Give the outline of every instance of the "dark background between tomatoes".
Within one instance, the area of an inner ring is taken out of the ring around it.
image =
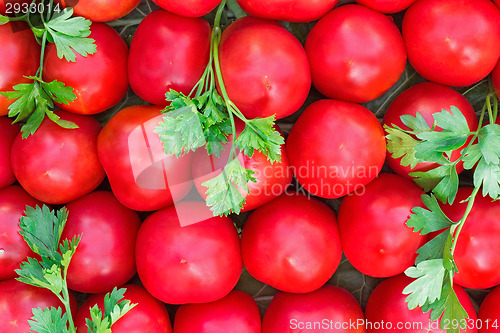
[[[382,280],[364,275],[358,271],[343,257],[337,270],[328,283],[341,287],[351,292],[364,309],[368,297],[373,290]],[[378,99],[362,104],[374,113],[381,122],[386,109],[399,93],[416,84],[425,81],[408,63],[404,73],[395,85],[387,92]],[[126,16],[116,21],[108,22],[124,39],[129,45],[138,23],[146,15],[158,7],[149,0],[143,0],[137,8]],[[235,289],[244,291],[256,298],[261,312],[265,311],[276,290],[254,279],[244,270]],[[485,96],[488,91],[488,83],[485,79],[471,87],[455,89],[464,94],[476,111],[481,109]],[[137,96],[130,89],[124,99],[114,107],[102,113],[95,115],[96,119],[103,125],[119,111],[125,107],[133,105],[148,104]],[[303,106],[296,112],[290,116],[276,121],[286,136],[301,113],[311,103],[324,97],[312,87],[309,95]],[[303,45],[308,33],[315,23],[296,23],[282,22],[283,26],[297,37]],[[489,290],[469,290],[468,292],[477,308],[487,294]],[[222,20],[223,28],[235,20],[239,14],[226,9]],[[231,215],[231,217],[240,231],[249,213],[245,212],[240,215]],[[331,207],[337,213],[342,199],[329,199],[317,198]],[[464,172],[460,175],[461,185],[471,185],[471,176],[469,172]],[[405,12],[401,12],[391,15],[399,28]],[[75,292],[80,306],[90,295]],[[106,178],[97,190],[112,190]],[[172,319],[177,306],[166,304]],[[213,22],[215,10],[204,17],[209,23]],[[142,221],[152,212],[139,212]],[[350,0],[341,0],[337,6],[355,2]],[[141,284],[137,274],[130,283]],[[293,181],[290,190],[297,190],[297,182]],[[391,172],[388,166],[384,165],[383,171]]]

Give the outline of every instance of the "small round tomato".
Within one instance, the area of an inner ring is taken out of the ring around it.
[[[453,89],[439,84],[428,82],[424,82],[415,85],[404,91],[394,99],[384,115],[383,124],[392,127],[393,124],[398,126],[405,130],[411,130],[401,122],[401,116],[406,115],[416,116],[416,112],[420,113],[428,125],[432,127],[434,123],[433,114],[441,112],[444,110],[451,112],[451,106],[455,106],[461,111],[465,118],[471,131],[477,130],[478,123],[476,115],[472,106],[464,96]],[[410,179],[409,172],[426,171],[437,167],[439,165],[431,162],[425,163],[419,163],[413,168],[401,165],[401,158],[394,158],[390,152],[387,156],[387,163],[396,173]],[[453,151],[450,160],[455,161],[461,156],[460,151],[469,143],[465,143],[464,146]],[[462,162],[457,165],[457,173],[463,172],[463,164]],[[435,128],[439,131],[442,130],[439,126]]]
[[[142,333],[146,332],[163,333],[172,333],[172,327],[167,309],[164,304],[149,294],[143,287],[138,285],[129,284],[121,287],[127,290],[125,291],[124,298],[137,305],[124,316],[114,324],[112,326],[113,333]],[[90,308],[97,304],[100,309],[104,309],[104,303],[105,293],[92,295],[83,303],[75,317],[75,325],[77,328],[77,332],[87,332],[86,319],[90,319]]]
[[[500,61],[499,61],[493,70],[491,76],[492,81],[494,88],[496,92],[497,97],[500,99]]]
[[[451,0],[419,0],[408,9],[403,19],[402,32],[410,63],[418,73],[428,80],[450,86],[468,86],[484,78],[492,71],[500,56],[500,12],[490,0],[461,1]]]
[[[483,289],[493,287],[500,284],[500,271],[496,268],[500,266],[500,256],[497,255],[500,251],[500,226],[498,222],[498,216],[500,216],[500,201],[493,202],[491,198],[482,196],[481,192],[478,192],[471,211],[460,233],[455,250],[454,257],[458,270],[454,277],[454,282],[466,288]],[[473,189],[470,187],[464,187],[459,189],[453,205],[443,205],[443,212],[453,221],[459,221],[465,213],[467,202],[460,203],[471,195]]]
[[[404,288],[414,280],[402,274],[386,279],[377,286],[369,297],[367,303],[365,311],[368,333],[398,333],[402,332],[409,333],[447,333],[439,328],[440,320],[430,321],[430,312],[423,313],[419,306],[411,311],[405,301],[407,296],[402,293]],[[476,323],[477,315],[471,300],[466,291],[458,285],[454,285],[453,288],[457,295],[460,302],[466,311],[469,317],[467,324]],[[477,328],[473,325],[469,325],[466,333],[477,333]]]
[[[139,25],[131,43],[128,67],[130,84],[134,92],[141,98],[150,103],[163,106],[167,104],[165,93],[171,89],[188,95],[194,86],[200,79],[207,65],[209,60],[211,29],[209,24],[202,18],[187,18],[170,13],[162,9],[158,9],[149,14]]]
[[[22,83],[27,83],[31,81],[23,76],[34,76],[40,65],[40,46],[37,42],[29,26],[23,22],[10,22],[0,25],[0,40],[2,41],[0,45],[0,74],[0,91],[13,91],[13,86]],[[14,101],[0,94],[0,116],[7,115],[9,111],[8,108]]]
[[[304,294],[292,294],[281,292],[275,295],[265,313],[262,324],[262,333],[293,332],[309,332],[313,333],[330,332],[359,333],[365,333],[364,316],[361,307],[354,297],[347,291],[339,287],[328,284],[313,292]]]
[[[11,148],[12,144],[20,129],[18,125],[12,123],[12,119],[4,117],[0,117],[0,133],[2,133],[0,137],[0,189],[4,187],[8,186],[15,182],[15,177],[11,165]]]
[[[188,17],[200,17],[205,15],[212,11],[222,0],[153,0],[154,3],[166,10],[177,15]]]
[[[94,39],[97,46],[97,53],[84,57],[78,54],[75,62],[68,62],[65,58],[59,59],[55,44],[49,43],[46,51],[43,76],[45,81],[58,80],[73,88],[77,98],[70,104],[56,103],[61,109],[80,114],[94,114],[102,112],[115,105],[126,95],[129,86],[127,72],[128,48],[125,42],[115,30],[106,24],[102,23],[92,23],[91,28],[91,33],[89,37]]]
[[[4,280],[18,277],[14,270],[19,268],[19,264],[23,261],[26,261],[28,256],[35,256],[19,232],[20,230],[19,225],[20,219],[24,214],[26,206],[34,207],[37,205],[42,206],[41,202],[33,198],[19,186],[14,185],[0,190],[0,280]]]
[[[407,8],[417,0],[356,0],[357,3],[378,11],[382,13],[394,13],[402,11]]]
[[[357,104],[332,100],[320,100],[310,105],[301,115],[293,127],[287,140],[287,152],[290,164],[299,183],[311,194],[326,198],[339,198],[365,185],[374,179],[379,173],[384,163],[386,152],[385,138],[382,127],[375,116],[366,108]]]
[[[311,65],[312,81],[314,86],[325,96],[336,99],[359,103],[370,101],[380,96],[395,84],[403,73],[406,63],[406,52],[401,34],[391,18],[373,10],[359,5],[352,4],[338,7],[319,20],[310,32],[306,40],[305,47]]]
[[[282,291],[296,293],[306,293],[316,290],[326,283],[334,273],[340,262],[342,252],[340,242],[336,218],[334,212],[326,205],[314,199],[309,199],[305,195],[294,193],[286,193],[276,199],[254,211],[245,222],[241,237],[242,257],[246,269],[254,278]]]
[[[137,271],[144,286],[153,296],[164,302],[172,304],[202,303],[215,301],[227,295],[235,286],[238,281],[242,271],[242,263],[239,237],[233,222],[227,217],[213,217],[197,223],[183,226],[175,210],[186,209],[193,215],[204,214],[206,208],[203,203],[183,202],[174,206],[155,212],[146,219],[141,226],[137,238],[136,253]]]
[[[126,15],[138,6],[141,0],[56,0],[55,3],[60,3],[63,7],[73,7],[75,15],[84,17],[94,22],[106,22],[118,19]]]
[[[261,333],[261,319],[259,309],[253,298],[244,292],[237,290],[233,290],[226,296],[219,300],[209,303],[181,305],[175,313],[174,328],[175,333],[216,333],[227,332],[250,333]]]
[[[68,287],[73,290],[86,293],[95,293],[111,291],[114,287],[122,285],[131,279],[136,272],[135,261],[135,243],[140,223],[139,217],[135,211],[130,210],[119,203],[111,192],[97,191],[66,204],[69,214],[61,239],[72,239],[76,236],[81,235],[81,240],[69,266],[67,278]]]
[[[166,207],[177,201],[181,200],[189,191],[192,185],[190,168],[191,158],[190,153],[178,159],[173,156],[164,154],[164,150],[158,135],[154,133],[154,129],[162,119],[161,107],[140,105],[128,107],[118,112],[104,127],[99,135],[97,145],[99,157],[108,177],[113,193],[122,204],[131,209],[142,211],[152,211]]]
[[[91,117],[60,111],[56,113],[61,119],[75,123],[79,128],[75,129],[66,129],[61,127],[47,118],[45,118],[40,126],[34,134],[24,140],[19,133],[12,146],[11,159],[13,172],[21,185],[27,192],[35,198],[50,204],[62,204],[76,199],[94,190],[104,179],[105,174],[97,154],[97,137],[101,128],[97,120]]]
[[[478,317],[478,325],[479,333],[487,333],[500,332],[500,287],[496,287],[487,295],[483,301],[479,310]]]
[[[257,0],[237,0],[244,11],[253,16],[274,20],[296,22],[308,22],[317,20],[333,8],[338,2],[338,0]]]
[[[276,22],[252,17],[243,17],[234,22],[223,32],[220,45],[220,66],[225,88],[229,97],[247,118],[264,117],[276,115],[276,119],[285,117],[297,111],[305,101],[309,93],[311,84],[310,68],[305,51],[298,39]]]

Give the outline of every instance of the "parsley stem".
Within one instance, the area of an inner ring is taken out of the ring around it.
[[[76,330],[73,319],[72,312],[71,314],[70,300],[67,283],[67,274],[68,268],[69,267],[65,266],[63,272],[63,286],[62,290],[63,298],[63,303],[65,307],[68,319],[69,329],[70,332],[76,332]]]
[[[470,213],[473,207],[476,196],[478,193],[480,189],[480,187],[475,187],[468,199],[467,207],[463,216],[458,223],[450,228],[450,233],[454,234],[453,241],[451,249],[451,254],[453,255],[457,244],[460,233],[464,225],[466,220]]]
[[[41,81],[42,79],[43,70],[44,64],[44,55],[46,46],[47,38],[47,34],[48,34],[47,30],[45,30],[42,37],[41,51],[40,58],[40,65],[38,70],[37,71],[37,76]]]

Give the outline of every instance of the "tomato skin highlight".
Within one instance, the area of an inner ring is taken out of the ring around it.
[[[266,117],[276,114],[276,120],[285,117],[297,111],[305,101],[309,93],[311,85],[310,68],[305,51],[297,38],[276,22],[252,17],[243,17],[231,24],[222,34],[220,45],[220,64],[222,76],[228,96],[247,118]]]
[[[237,0],[238,3],[244,11],[253,16],[273,20],[295,22],[308,22],[317,20],[331,10],[338,2],[338,0],[255,0]]]
[[[490,333],[499,332],[500,318],[500,287],[497,287],[490,291],[481,304],[478,315],[478,322],[482,325],[479,329],[479,333]]]
[[[382,13],[396,13],[404,10],[408,8],[412,4],[417,0],[354,0],[359,4],[365,6]]]
[[[12,144],[20,129],[17,124],[12,124],[12,120],[8,118],[4,117],[0,117],[0,134],[1,132],[0,141],[0,189],[1,189],[10,185],[16,181],[11,165],[11,148]]]
[[[131,43],[128,69],[130,84],[134,92],[141,98],[150,103],[163,106],[167,105],[164,94],[171,89],[188,95],[194,86],[201,77],[209,61],[211,29],[209,24],[203,18],[186,18],[168,12],[162,9],[158,9],[149,14],[139,25]]]
[[[428,80],[448,86],[466,86],[474,84],[484,78],[492,71],[500,56],[500,12],[490,0],[477,0],[473,1],[465,0],[445,0],[441,1],[427,0],[419,0],[408,9],[403,19],[402,32],[408,54],[409,61],[418,73]]]
[[[68,7],[74,7],[74,16],[82,16],[94,22],[106,22],[116,20],[128,14],[138,6],[141,0],[55,0],[55,3],[60,3],[63,8]]]
[[[318,91],[327,97],[357,103],[367,102],[379,97],[395,84],[403,73],[406,65],[406,52],[401,34],[392,19],[378,12],[363,6],[352,4],[336,8],[319,20],[311,30],[306,40],[305,47],[311,67],[312,81]]]
[[[166,10],[174,14],[186,17],[190,17],[194,18],[203,16],[207,14],[217,7],[222,0],[153,0],[154,3]]]
[[[385,138],[382,127],[375,116],[366,108],[357,104],[333,100],[321,100],[311,104],[301,115],[293,127],[288,137],[286,145],[290,164],[299,183],[311,194],[325,198],[339,198],[369,183],[379,174],[384,163],[386,152]]]

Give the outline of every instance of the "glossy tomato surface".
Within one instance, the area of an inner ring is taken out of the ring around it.
[[[215,217],[187,226],[181,226],[181,222],[177,215],[175,206],[154,212],[144,221],[140,228],[137,240],[136,253],[137,271],[144,286],[153,296],[164,302],[172,304],[203,303],[217,300],[227,295],[235,286],[242,272],[242,263],[239,237],[233,222],[227,217]],[[176,205],[177,209],[186,208],[194,215],[204,212],[206,208],[203,203],[184,202]]]
[[[500,266],[500,258],[498,254],[500,250],[500,226],[498,222],[498,216],[500,216],[500,202],[496,201],[494,203],[490,197],[483,197],[480,191],[476,197],[473,207],[462,229],[458,239],[454,255],[455,261],[459,272],[455,274],[454,281],[458,284],[467,288],[482,289],[493,287],[500,284],[500,271],[496,268]],[[472,192],[472,188],[468,187],[463,187],[458,190],[456,199],[452,205],[446,205],[442,207],[445,214],[453,221],[458,221],[464,214],[468,202],[460,203],[463,200],[467,199]]]
[[[139,25],[131,43],[128,67],[130,84],[134,92],[147,102],[158,105],[167,105],[164,94],[171,89],[188,95],[194,86],[201,77],[208,63],[209,57],[211,29],[207,21],[200,18],[187,18],[170,13],[162,9],[158,9],[149,14]]]
[[[77,96],[76,100],[67,105],[59,103],[59,107],[67,111],[80,114],[94,114],[102,112],[118,103],[125,95],[129,87],[127,71],[128,48],[125,42],[115,30],[106,24],[102,23],[92,23],[90,38],[94,39],[98,51],[86,57],[76,55],[76,62],[69,62],[64,58],[59,60],[55,44],[49,43],[47,47],[44,64],[44,80],[49,81],[58,80],[74,88],[74,92]]]
[[[461,94],[454,89],[438,84],[430,82],[424,82],[415,85],[404,91],[396,97],[387,110],[383,119],[383,124],[392,127],[393,124],[398,126],[405,130],[411,130],[401,120],[401,116],[406,115],[416,116],[417,112],[422,116],[431,129],[434,123],[433,114],[442,112],[444,110],[451,112],[451,106],[457,107],[463,114],[471,131],[477,130],[478,122],[474,109],[467,99]],[[419,163],[413,168],[401,165],[401,158],[393,158],[392,154],[388,153],[387,158],[388,165],[398,174],[404,177],[411,178],[408,173],[419,171],[426,171],[434,168],[439,165],[431,162],[423,163]],[[452,151],[451,160],[454,161],[461,157],[460,152],[467,144],[462,147]],[[457,173],[463,172],[463,163],[457,164]],[[438,132],[443,129],[437,127]]]
[[[290,332],[309,332],[313,333],[330,332],[359,333],[365,333],[366,331],[364,324],[364,315],[360,305],[352,295],[347,291],[339,287],[328,284],[313,292],[304,294],[293,294],[281,292],[274,297],[266,311],[263,319],[262,328],[262,333]]]
[[[483,301],[479,310],[478,317],[478,322],[480,326],[478,328],[480,333],[487,333],[500,332],[500,287],[497,287],[490,292]]]
[[[128,284],[121,287],[126,289],[124,297],[137,305],[124,316],[114,324],[112,326],[113,333],[142,333],[146,332],[165,333],[172,333],[172,327],[168,313],[164,304],[149,294],[142,286],[130,284]],[[89,308],[97,304],[100,309],[104,309],[104,301],[105,293],[92,295],[83,303],[75,317],[75,325],[77,328],[77,332],[87,332],[85,319],[90,317]]]
[[[219,333],[223,332],[232,333],[261,333],[261,319],[259,309],[253,298],[244,292],[237,290],[233,290],[226,296],[219,300],[209,303],[181,305],[176,312],[174,323],[174,333]]]
[[[50,204],[62,204],[76,199],[94,190],[102,181],[105,175],[97,154],[97,137],[101,127],[95,118],[59,111],[55,113],[63,119],[74,123],[80,128],[74,129],[65,129],[46,118],[34,134],[23,140],[20,133],[12,144],[11,160],[14,173],[21,186],[31,195],[37,199]]]
[[[4,117],[0,117],[0,182],[0,189],[10,185],[16,181],[11,165],[11,150],[12,144],[20,129],[17,124],[12,124],[12,119]]]
[[[56,3],[59,2],[65,7],[73,7],[75,15],[82,16],[94,22],[105,22],[118,19],[126,15],[138,6],[141,0],[56,0]]]
[[[311,194],[325,198],[339,198],[365,185],[374,179],[379,173],[384,163],[386,152],[385,140],[383,130],[376,117],[367,109],[363,106],[351,103],[333,100],[320,100],[310,105],[301,115],[293,127],[288,138],[286,146],[290,164],[299,183]]]
[[[95,191],[66,205],[69,215],[61,239],[72,239],[76,236],[81,235],[81,239],[76,252],[72,258],[68,271],[68,287],[73,290],[88,293],[95,293],[111,291],[115,286],[119,287],[131,279],[136,272],[135,261],[135,243],[140,223],[140,219],[136,212],[130,210],[119,203],[112,193],[103,191]]]
[[[244,11],[253,16],[274,20],[296,22],[307,22],[317,20],[333,8],[338,2],[338,0],[257,0],[237,0]]]
[[[418,73],[428,80],[451,86],[465,86],[470,85],[484,78],[492,71],[500,56],[500,11],[490,0],[477,0],[473,1],[463,0],[444,0],[440,1],[428,0],[419,0],[410,7],[404,17],[402,28],[403,37],[407,49],[409,61]]]
[[[419,307],[409,310],[405,300],[407,296],[402,293],[404,288],[414,280],[402,274],[386,279],[379,284],[371,294],[368,299],[365,311],[368,333],[398,333],[402,332],[411,333],[447,333],[439,328],[440,321],[430,321],[430,312],[423,313]],[[465,331],[468,333],[477,333],[476,323],[477,315],[471,300],[466,291],[458,285],[454,285],[454,289],[460,302],[466,311],[469,317],[467,324],[469,328]]]
[[[315,199],[311,199],[302,194],[286,193],[276,199],[254,211],[245,222],[241,238],[243,262],[248,272],[257,279],[281,291],[297,293],[306,293],[316,290],[326,283],[338,267],[342,253],[335,214],[329,207]]]
[[[34,207],[37,205],[41,207],[42,203],[31,196],[19,186],[13,185],[0,190],[0,280],[4,280],[18,277],[14,270],[20,268],[19,265],[22,261],[26,261],[28,256],[34,255],[30,248],[19,233],[20,229],[19,224],[21,216],[23,216],[27,206]]]
[[[3,59],[0,63],[0,91],[13,91],[13,86],[22,83],[27,83],[31,81],[22,76],[34,76],[40,65],[40,47],[28,25],[22,22],[12,22],[0,25],[0,39],[2,42],[0,46],[0,59]],[[13,101],[0,94],[0,116],[7,115],[9,111],[8,108]],[[1,2],[0,3],[0,12],[1,10]]]
[[[153,0],[154,3],[166,10],[177,15],[188,17],[199,17],[203,16],[207,14],[215,8],[222,0]]]
[[[220,66],[227,93],[230,98],[247,118],[266,117],[276,114],[276,119],[285,117],[297,111],[305,101],[310,89],[311,83],[310,68],[305,51],[297,38],[276,22],[252,17],[244,17],[234,22],[223,32],[220,47]]]
[[[161,107],[140,105],[128,107],[118,112],[104,127],[99,135],[97,144],[99,157],[108,177],[114,194],[121,203],[130,209],[142,211],[151,211],[166,207],[183,198],[189,191],[192,185],[190,167],[191,155],[187,155],[178,159],[173,156],[165,155],[158,135],[154,133],[154,129],[162,119]]]
[[[402,11],[408,8],[412,4],[417,0],[356,0],[357,3],[378,11],[382,13],[394,13]]]
[[[353,4],[338,7],[319,20],[310,32],[305,43],[305,47],[311,67],[313,85],[324,95],[331,98],[358,103],[368,102],[380,96],[396,83],[405,69],[406,61],[406,53],[401,34],[392,19],[378,12],[363,6]]]

